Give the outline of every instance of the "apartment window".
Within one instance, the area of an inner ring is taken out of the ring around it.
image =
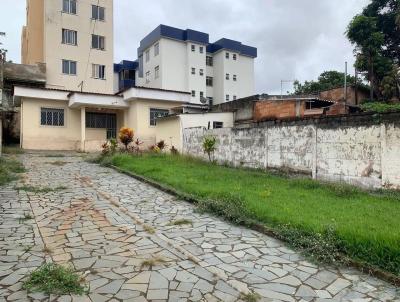
[[[77,63],[76,61],[66,60],[62,60],[62,72],[63,74],[72,75],[76,75],[77,73]]]
[[[152,126],[156,126],[156,122],[157,118],[158,118],[170,115],[169,114],[169,110],[162,109],[150,108],[150,125]]]
[[[215,121],[213,121],[213,129],[223,128],[223,122]]]
[[[204,92],[201,91],[200,94],[200,101],[203,97],[204,99]]]
[[[105,79],[105,65],[96,64],[92,64],[92,77],[96,79]]]
[[[200,46],[199,48],[199,52],[202,53],[204,53],[204,47]]]
[[[159,66],[156,66],[155,69],[155,79],[159,78]]]
[[[206,56],[206,65],[209,66],[213,66],[213,57],[210,56]]]
[[[191,92],[191,96],[194,97],[196,96],[196,94],[195,90],[192,90]]]
[[[195,45],[192,44],[191,47],[191,51],[194,52],[195,52]]]
[[[231,55],[233,56],[233,60],[237,60],[237,55],[235,54]]]
[[[96,35],[93,34],[92,37],[92,48],[94,49],[105,50],[105,38],[104,36]]]
[[[229,80],[230,76],[227,72],[226,76],[226,80]]]
[[[46,126],[64,126],[64,109],[45,108],[41,108],[41,125]]]
[[[237,96],[235,94],[233,97],[233,100],[236,100],[237,98]]]
[[[75,45],[76,47],[77,43],[77,31],[66,29],[62,29],[62,43],[64,44]]]
[[[94,5],[92,5],[92,19],[102,21],[106,20],[105,19],[105,8],[100,6]]]
[[[230,99],[230,97],[227,93],[226,97],[226,101],[229,101]]]
[[[146,50],[145,55],[146,62],[149,62],[150,58],[150,50]]]
[[[213,78],[212,77],[208,77],[207,75],[206,80],[206,86],[212,87],[213,85]]]
[[[207,97],[208,101],[209,101],[209,105],[212,106],[213,104],[213,97]]]
[[[229,55],[230,56],[228,52],[226,52],[225,55],[226,59],[229,59]]]
[[[156,43],[154,46],[154,56],[158,56],[159,54],[159,43]]]
[[[233,75],[233,81],[237,81],[237,75]]]
[[[76,0],[63,0],[63,10],[62,8],[63,13],[74,14],[76,14],[77,10],[76,7]]]
[[[150,71],[147,71],[145,75],[146,79],[146,83],[149,83],[150,81]]]
[[[204,74],[204,70],[202,69],[201,68],[199,72],[200,76],[203,76]]]
[[[195,75],[195,68],[191,68],[191,74],[194,75]]]

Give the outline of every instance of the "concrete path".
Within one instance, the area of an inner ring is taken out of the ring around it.
[[[277,240],[248,229],[234,226],[212,216],[195,213],[194,206],[111,169],[84,162],[78,154],[68,154],[63,157],[47,157],[42,154],[29,154],[21,156],[29,172],[19,183],[0,188],[0,301],[210,301],[253,301],[242,297],[240,293],[255,292],[261,297],[258,301],[400,301],[400,293],[391,285],[351,269],[338,269],[320,267],[309,262]],[[20,288],[26,274],[46,261],[71,265],[84,275],[90,287],[90,294],[82,297],[73,296],[51,297],[40,294],[28,294]],[[28,185],[41,188],[48,187],[56,190],[48,192],[37,193],[14,189],[15,185]],[[192,224],[174,225],[170,223],[185,218]]]

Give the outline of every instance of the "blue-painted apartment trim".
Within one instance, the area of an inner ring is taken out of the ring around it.
[[[122,71],[131,71],[135,72],[138,69],[139,65],[138,61],[132,61],[124,60],[119,63],[115,64],[114,65],[114,72],[119,74]],[[119,76],[119,83],[118,81],[119,87],[119,91],[122,91],[132,87],[135,87],[136,83],[135,79],[121,79],[120,74]]]
[[[207,45],[207,52],[214,53],[223,49],[232,51],[237,52],[243,55],[255,58],[257,57],[257,48],[245,45],[240,42],[224,38],[219,40],[214,43],[209,43],[209,35],[205,33],[189,29],[185,30],[180,29],[164,25],[161,24],[143,39],[141,40],[140,45],[138,49],[138,57],[141,57],[145,49],[149,47],[155,42],[159,40],[162,37],[168,38],[180,41],[189,41],[197,43]]]

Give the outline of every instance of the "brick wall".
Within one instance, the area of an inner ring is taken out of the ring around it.
[[[264,101],[256,102],[254,106],[254,113],[253,117],[255,121],[258,121],[274,119],[289,119],[297,117],[300,117],[304,115],[304,102],[293,100],[277,100],[275,101]]]

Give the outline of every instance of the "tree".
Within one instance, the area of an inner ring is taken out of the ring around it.
[[[302,94],[314,94],[323,91],[339,87],[344,86],[345,73],[340,72],[336,71],[325,71],[319,76],[317,81],[305,81],[303,84],[298,81],[294,81],[294,86],[295,94],[301,95]],[[347,83],[350,85],[355,84],[355,77],[347,75]]]
[[[370,83],[374,93],[379,99],[387,99],[389,94],[382,92],[387,90],[388,77],[392,74],[393,69],[398,68],[400,59],[400,4],[399,0],[372,0],[370,4],[365,7],[362,13],[354,17],[350,23],[347,30],[347,36],[350,41],[355,47],[354,51],[356,56],[356,61],[355,65],[357,69],[366,73],[366,78]]]
[[[217,141],[215,137],[211,136],[205,136],[203,140],[203,150],[208,156],[209,161],[211,162],[212,160],[212,156],[214,152],[216,149],[216,143]]]

